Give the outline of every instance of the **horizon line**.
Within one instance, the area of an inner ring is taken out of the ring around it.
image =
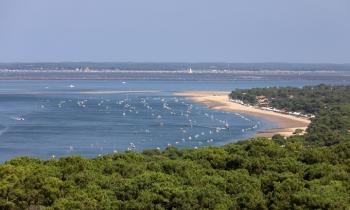
[[[183,61],[185,62],[179,61],[37,61],[39,62],[33,61],[11,61],[1,62],[0,60],[0,64],[39,64],[50,63],[54,64],[67,63],[112,63],[116,64],[120,63],[127,64],[125,63],[142,64],[214,64],[212,63],[221,64],[295,64],[310,65],[314,64],[321,65],[350,65],[350,62],[339,63],[335,62],[293,62],[275,61],[267,62],[269,61],[263,62],[240,62],[218,61]]]

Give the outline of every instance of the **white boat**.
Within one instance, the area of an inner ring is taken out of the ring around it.
[[[15,117],[15,120],[20,121],[24,121],[24,118],[22,117]]]

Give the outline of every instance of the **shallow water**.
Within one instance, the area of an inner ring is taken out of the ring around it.
[[[220,145],[237,140],[249,138],[258,131],[274,127],[275,125],[262,119],[241,114],[210,110],[199,104],[195,104],[182,97],[176,97],[171,94],[176,91],[195,90],[224,90],[228,91],[237,88],[261,87],[270,86],[302,86],[308,84],[318,84],[318,81],[296,81],[224,81],[202,82],[142,81],[0,81],[0,161],[23,155],[39,157],[44,159],[74,154],[92,157],[103,154],[128,150],[142,150],[148,148],[158,148],[162,149],[169,145],[180,147],[197,147],[213,145]],[[140,92],[107,94],[81,94],[85,91],[93,92],[110,91],[117,90],[132,91],[155,91],[144,93]]]

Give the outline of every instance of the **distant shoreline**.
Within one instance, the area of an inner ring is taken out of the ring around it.
[[[78,93],[83,94],[111,94],[128,93],[155,93],[160,92],[162,91],[154,90],[108,90],[104,91],[82,91]]]
[[[337,81],[341,81],[345,82],[350,81],[349,65],[313,64],[296,64],[252,63],[240,64],[216,63],[133,63],[39,63],[7,63],[9,64],[0,63],[0,80],[118,80],[166,80],[187,81],[220,80],[224,81],[241,80],[304,80]]]
[[[205,104],[209,109],[223,110],[233,112],[237,112],[262,118],[268,121],[276,123],[279,126],[276,128],[270,129],[263,131],[257,133],[256,136],[265,137],[271,137],[276,134],[280,134],[284,136],[289,136],[293,135],[294,131],[298,129],[306,130],[307,126],[310,124],[310,120],[289,115],[260,109],[252,107],[245,106],[240,104],[229,101],[228,96],[229,92],[215,91],[188,91],[184,92],[178,92],[173,95],[186,97],[195,102]]]

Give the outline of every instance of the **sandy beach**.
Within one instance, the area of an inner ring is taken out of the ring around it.
[[[276,128],[271,129],[257,133],[257,136],[270,137],[276,134],[280,134],[284,136],[291,136],[296,129],[306,130],[307,126],[309,125],[310,121],[309,119],[301,118],[285,114],[279,113],[274,112],[246,106],[236,103],[229,101],[228,96],[229,92],[211,91],[192,91],[188,92],[179,92],[174,94],[174,95],[187,97],[191,100],[195,102],[200,103],[207,105],[211,109],[222,110],[236,112],[263,118],[264,119],[277,124]]]

